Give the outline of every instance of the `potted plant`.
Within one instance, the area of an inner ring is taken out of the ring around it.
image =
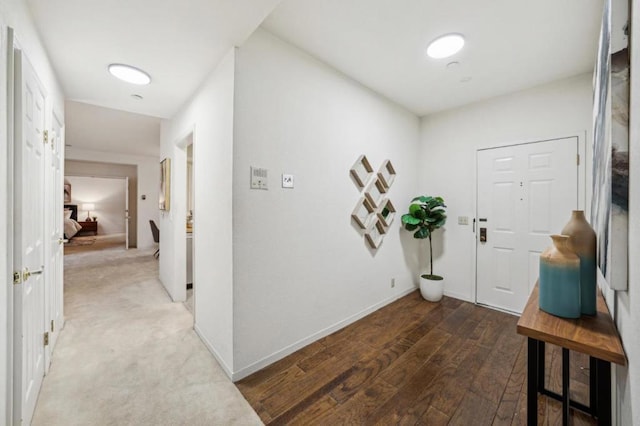
[[[414,232],[413,236],[417,239],[429,239],[430,261],[430,273],[421,275],[420,284],[420,290],[423,297],[427,300],[435,302],[442,300],[444,289],[443,276],[433,275],[433,262],[432,235],[433,231],[443,226],[446,221],[445,206],[443,198],[439,197],[425,196],[420,196],[413,199],[409,207],[409,213],[403,215],[401,219],[406,230]]]

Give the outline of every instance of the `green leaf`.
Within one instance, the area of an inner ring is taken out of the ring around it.
[[[420,239],[424,239],[429,237],[430,233],[429,229],[425,227],[423,227],[414,233],[414,238]]]
[[[438,228],[442,227],[445,223],[446,222],[446,218],[444,218],[434,224],[433,225],[434,228]]]
[[[418,225],[409,224],[405,224],[405,229],[408,231],[413,231],[417,229],[418,227]]]
[[[427,213],[424,209],[420,209],[414,213],[413,212],[413,216],[421,220],[423,220],[427,217]]]
[[[422,209],[420,204],[411,204],[409,207],[409,213],[412,215],[419,211],[422,211]]]
[[[416,218],[409,214],[404,214],[401,219],[403,223],[408,224],[415,225],[419,225],[421,222],[421,220],[417,218]]]

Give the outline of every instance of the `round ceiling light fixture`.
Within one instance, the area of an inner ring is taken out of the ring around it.
[[[114,76],[119,79],[132,84],[141,85],[148,85],[151,81],[151,77],[145,72],[139,69],[129,65],[121,64],[117,64],[116,63],[108,65],[108,71]]]
[[[429,45],[426,52],[429,57],[436,59],[440,59],[449,57],[457,53],[463,48],[465,41],[463,35],[455,33],[451,33],[439,37],[432,41]]]

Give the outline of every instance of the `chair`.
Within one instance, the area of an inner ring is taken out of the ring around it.
[[[159,229],[153,220],[149,220],[150,225],[153,238],[155,243],[159,243],[160,236],[160,232]],[[159,258],[159,247],[154,254],[154,258]]]

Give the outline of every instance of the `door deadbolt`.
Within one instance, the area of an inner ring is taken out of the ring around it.
[[[483,227],[481,227],[480,230],[480,242],[486,242],[487,240],[487,228]]]

